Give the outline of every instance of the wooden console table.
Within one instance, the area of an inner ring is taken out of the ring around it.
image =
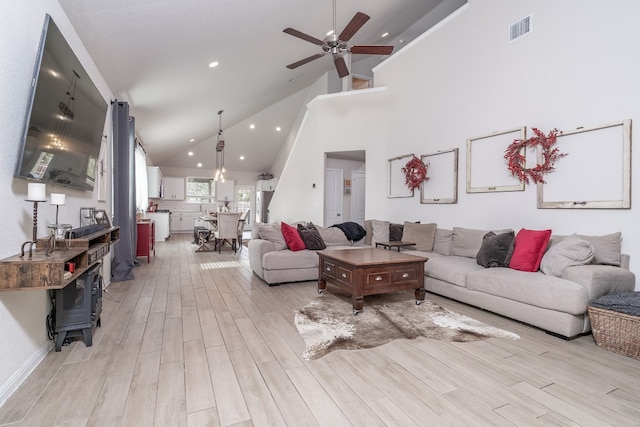
[[[318,251],[319,263],[318,293],[325,291],[327,281],[351,293],[353,305],[353,313],[356,314],[363,310],[364,296],[387,293],[404,290],[415,290],[416,305],[425,299],[424,282],[424,264],[429,258],[399,253],[375,248],[362,248],[363,249],[326,250]]]
[[[66,249],[66,241],[56,241],[56,249],[50,256],[46,255],[48,239],[44,238],[38,239],[31,260],[17,255],[0,260],[0,291],[31,289],[62,289],[77,278],[95,264],[104,256],[109,253],[110,246],[119,240],[119,227],[115,226],[80,238],[69,239],[70,249]],[[73,273],[65,272],[65,265],[65,264],[73,261],[75,268]]]

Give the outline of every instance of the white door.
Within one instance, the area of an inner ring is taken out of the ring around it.
[[[351,196],[351,221],[352,221],[364,226],[365,214],[365,190],[366,176],[364,171],[352,171],[352,175],[351,179],[352,183]]]
[[[343,171],[340,169],[331,169],[327,168],[325,171],[325,197],[324,220],[324,226],[327,227],[342,222],[342,209]]]

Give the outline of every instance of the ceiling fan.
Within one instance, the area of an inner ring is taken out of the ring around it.
[[[361,12],[357,12],[341,33],[337,35],[335,30],[336,26],[336,0],[334,0],[333,15],[333,31],[322,40],[306,34],[292,28],[285,28],[283,32],[314,44],[321,46],[322,52],[313,55],[288,65],[287,68],[294,69],[331,53],[334,59],[334,63],[340,79],[349,75],[349,70],[343,57],[348,53],[355,54],[389,55],[393,52],[394,46],[361,45],[351,46],[347,43],[355,34],[371,17]]]

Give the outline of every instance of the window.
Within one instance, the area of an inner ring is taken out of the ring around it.
[[[215,182],[213,178],[191,177],[187,177],[186,189],[187,191],[186,198],[187,202],[194,203],[215,203]]]

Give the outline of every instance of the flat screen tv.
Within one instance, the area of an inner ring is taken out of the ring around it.
[[[93,190],[95,182],[108,104],[98,90],[50,16],[46,15],[34,70],[25,118],[22,142],[14,177],[88,190]]]

